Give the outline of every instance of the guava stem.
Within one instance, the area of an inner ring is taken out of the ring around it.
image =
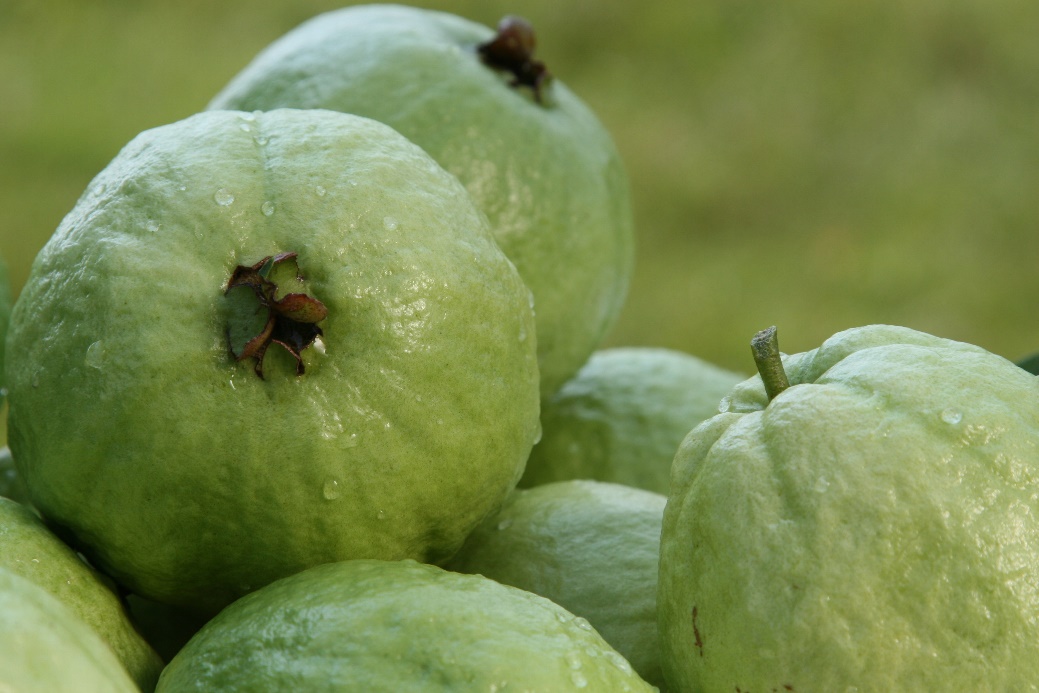
[[[778,344],[777,329],[774,325],[756,333],[751,341],[752,354],[758,371],[763,382],[769,402],[790,386],[788,378],[783,366]]]

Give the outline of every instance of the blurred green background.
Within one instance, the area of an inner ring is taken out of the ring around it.
[[[1039,348],[1034,310],[1039,252],[1039,77],[1039,2],[1003,0],[874,0],[866,4],[828,0],[711,0],[637,3],[624,0],[444,0],[416,4],[457,13],[492,26],[504,13],[524,14],[539,31],[539,57],[598,113],[617,141],[631,176],[636,206],[639,257],[628,304],[608,343],[676,347],[745,373],[753,368],[747,343],[756,330],[777,323],[784,351],[804,351],[840,329],[875,322],[899,324],[978,344],[1014,360]],[[15,290],[24,282],[31,260],[92,177],[139,131],[186,117],[199,109],[264,46],[310,16],[343,4],[319,0],[268,1],[0,0],[0,253],[10,266]]]

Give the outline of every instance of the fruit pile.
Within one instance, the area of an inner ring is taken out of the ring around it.
[[[537,56],[534,28],[511,16],[492,29],[449,14],[394,5],[362,5],[318,15],[273,43],[214,97],[207,111],[139,134],[95,178],[38,256],[16,303],[0,294],[0,374],[7,397],[9,446],[0,458],[0,687],[17,691],[595,691],[1036,690],[1039,679],[1039,382],[1030,371],[974,346],[890,325],[847,329],[805,354],[782,355],[774,327],[753,337],[747,376],[665,349],[600,347],[624,301],[633,262],[634,233],[627,179],[616,148],[595,116]]]

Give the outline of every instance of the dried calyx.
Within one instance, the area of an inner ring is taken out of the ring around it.
[[[529,22],[522,18],[514,16],[506,16],[499,22],[496,36],[490,40],[477,46],[477,50],[485,64],[493,68],[510,72],[513,78],[510,84],[514,87],[526,86],[532,89],[535,101],[543,104],[543,89],[551,78],[550,74],[544,64],[533,57],[536,41],[534,29]]]
[[[273,343],[279,344],[292,355],[296,362],[296,373],[301,376],[305,371],[301,352],[312,344],[323,331],[316,325],[327,316],[327,308],[321,301],[304,293],[286,293],[279,298],[279,287],[271,278],[272,272],[282,263],[290,261],[296,266],[295,279],[302,282],[295,252],[286,252],[264,258],[252,266],[238,265],[233,272],[225,289],[225,295],[238,287],[248,287],[258,300],[261,310],[266,310],[266,320],[258,333],[247,339],[239,352],[235,352],[230,324],[228,328],[229,351],[236,362],[250,358],[254,359],[254,371],[263,380],[263,361],[267,348]]]

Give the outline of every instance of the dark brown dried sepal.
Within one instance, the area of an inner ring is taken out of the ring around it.
[[[225,295],[236,287],[247,287],[251,289],[262,307],[267,311],[267,320],[259,333],[247,341],[240,353],[235,353],[228,330],[229,351],[236,362],[250,358],[254,359],[254,372],[263,380],[263,358],[271,343],[279,344],[291,354],[296,362],[297,376],[305,372],[301,352],[312,344],[323,332],[316,324],[327,316],[327,308],[320,300],[302,293],[289,293],[277,299],[278,287],[269,277],[272,269],[279,263],[290,260],[296,262],[296,252],[287,252],[264,258],[252,266],[238,265],[232,273],[225,290]]]
[[[477,51],[486,65],[494,68],[510,72],[513,78],[509,84],[513,87],[525,86],[531,88],[536,102],[543,103],[542,91],[552,77],[544,64],[533,57],[536,41],[534,29],[528,21],[520,17],[510,15],[503,18],[498,24],[496,37],[477,46]]]

